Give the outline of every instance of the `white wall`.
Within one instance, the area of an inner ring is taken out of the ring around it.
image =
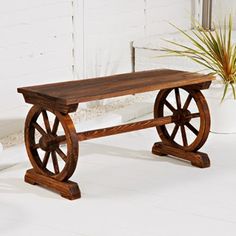
[[[224,20],[225,16],[227,19],[229,15],[232,14],[233,18],[234,28],[236,31],[236,1],[234,0],[213,0],[213,20],[216,24],[220,21]]]
[[[22,86],[72,79],[72,22],[71,18],[72,12],[72,7],[71,0],[9,0],[0,2],[0,95],[0,137],[3,135],[19,128],[22,123],[22,117],[24,117],[24,103],[21,95],[16,92],[17,87]]]
[[[157,34],[172,32],[175,30],[167,22],[171,22],[185,29],[189,29],[191,25],[191,16],[192,12],[191,5],[193,1],[189,0],[134,0],[130,1],[124,0],[78,0],[76,9],[81,13],[79,9],[84,8],[84,14],[83,20],[84,28],[84,38],[77,31],[77,44],[80,44],[76,51],[77,59],[76,68],[80,78],[85,77],[90,77],[106,75],[131,71],[130,45],[131,41],[141,38]],[[77,28],[82,29],[81,24]],[[83,44],[80,42],[84,40]]]

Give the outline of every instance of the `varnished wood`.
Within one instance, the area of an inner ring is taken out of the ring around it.
[[[98,129],[89,131],[79,132],[77,134],[78,141],[83,141],[96,138],[118,134],[122,133],[135,131],[137,130],[149,128],[154,127],[158,125],[169,124],[177,120],[177,117],[171,116],[168,116],[156,119],[151,119],[138,122],[135,122],[127,124],[115,126],[107,128]],[[62,143],[64,142],[66,137],[64,135],[62,136],[58,136],[56,139],[57,142]]]
[[[31,169],[27,171],[25,175],[25,182],[26,182],[33,185],[39,185],[43,187],[45,187],[49,189],[60,193],[61,196],[67,199],[72,200],[77,199],[81,197],[81,193],[77,183],[70,181],[59,181],[52,178],[47,177],[43,175],[37,173],[32,169]]]
[[[35,86],[20,88],[18,88],[18,92],[24,94],[26,102],[36,104],[39,102],[46,106],[49,105],[57,106],[57,110],[61,108],[66,110],[66,106],[74,105],[79,103],[125,95],[145,92],[149,91],[180,87],[200,84],[213,81],[214,77],[213,76],[174,70],[164,69],[160,70],[156,70],[139,72],[116,75],[104,77],[82,80],[73,81],[58,83]],[[49,100],[51,103],[47,104]]]
[[[167,125],[162,125],[156,126],[159,135],[163,143],[172,146],[182,149],[186,151],[196,151],[200,149],[206,141],[210,131],[210,114],[208,106],[206,101],[203,95],[200,91],[187,88],[168,89],[160,91],[156,99],[154,107],[154,118],[164,117],[164,111],[165,105],[173,114],[173,116],[179,116],[179,120],[173,122],[176,124],[171,133],[170,131],[169,133]],[[196,135],[196,136],[193,142],[189,143],[186,133],[186,129],[188,129]],[[175,106],[172,104],[168,104],[167,100],[173,90],[174,95],[175,93],[176,102]],[[200,118],[200,126],[198,130],[190,124],[191,119],[195,119]],[[189,106],[191,102],[195,102],[198,112],[191,113]],[[186,100],[184,103],[181,100],[180,91],[178,90],[182,90],[188,93]],[[182,143],[178,142],[175,140],[177,132],[181,132],[182,139]]]
[[[78,136],[78,140],[81,141],[90,139],[118,134],[128,132],[154,127],[158,125],[168,124],[174,122],[177,118],[173,116],[169,116],[160,118],[156,119],[152,119],[133,123],[122,125],[106,128],[89,131],[81,132],[77,134]]]
[[[80,192],[77,184],[67,180],[72,176],[76,167],[78,156],[78,142],[90,139],[148,128],[156,126],[157,130],[162,142],[154,144],[152,152],[158,155],[172,155],[182,159],[190,161],[192,165],[204,168],[209,166],[210,162],[207,154],[198,152],[208,137],[210,126],[210,116],[208,107],[205,99],[200,90],[209,88],[210,84],[214,77],[209,75],[203,75],[195,73],[163,69],[165,70],[157,70],[123,74],[86,80],[59,83],[19,88],[18,92],[23,93],[26,102],[34,105],[29,112],[25,124],[25,143],[28,155],[34,169],[26,171],[25,181],[32,184],[37,184],[51,189],[58,192],[64,197],[70,199],[75,199],[80,197]],[[68,113],[76,111],[78,103],[101,99],[161,89],[158,95],[154,107],[154,119],[147,120],[105,128],[76,133],[74,125]],[[195,128],[191,123],[192,119],[200,119],[200,125],[199,129]],[[190,144],[186,130],[190,130],[196,138]],[[175,105],[167,98],[172,90],[175,92]],[[191,111],[191,102],[197,103],[198,111]],[[184,90],[188,93],[187,99],[183,102],[181,91]],[[48,112],[51,112],[55,117],[51,125],[49,119]],[[65,134],[58,135],[59,125],[61,125]],[[171,115],[164,115],[164,107],[170,110]],[[170,133],[166,127],[173,122],[174,125]],[[179,132],[181,135],[181,143],[176,142]],[[40,137],[38,141],[36,138],[36,131]],[[38,120],[41,116],[43,124]],[[65,144],[62,150],[61,144]]]
[[[201,168],[205,168],[210,167],[210,161],[207,154],[199,152],[192,152],[186,151],[182,149],[167,145],[164,144],[160,142],[158,142],[153,145],[152,152],[153,154],[161,156],[169,155],[182,159],[186,160],[191,162],[192,165]]]
[[[212,81],[210,81],[212,80],[201,83],[197,84],[193,84],[185,86],[181,86],[187,89],[200,90],[205,90],[209,88],[211,84]],[[214,81],[214,76],[213,79]]]
[[[136,122],[105,128],[92,130],[88,131],[80,132],[77,133],[78,141],[83,141],[101,137],[128,132],[136,131],[141,129],[145,129],[157,126],[160,126],[172,123],[178,120],[178,116],[165,116],[167,117],[162,117]],[[56,137],[55,141],[61,143],[63,143],[66,139],[67,138],[64,135]],[[199,117],[199,113],[195,113],[197,114],[191,114],[186,116],[186,119],[190,119],[195,117],[195,116]]]
[[[36,93],[29,94],[29,96],[27,93],[23,95],[26,103],[28,103],[40,106],[46,108],[50,110],[55,110],[62,113],[66,114],[77,111],[78,105],[79,104],[74,104],[68,105],[62,104],[58,102],[51,100],[51,98],[47,98],[46,96],[39,95]]]
[[[47,119],[43,119],[45,123],[45,129],[42,128],[37,122],[40,116],[44,117],[48,117],[46,110],[37,106],[33,106],[29,112],[25,124],[25,142],[26,148],[30,161],[34,168],[36,173],[53,178],[59,181],[65,181],[69,179],[75,170],[78,157],[78,142],[75,128],[71,119],[67,113],[67,115],[57,112],[49,111],[56,116],[52,129]],[[61,124],[65,134],[64,136],[66,145],[67,153],[62,156],[62,152],[59,147],[59,143],[55,141],[57,137],[57,131],[59,123]],[[35,144],[36,140],[35,130],[38,130],[41,136],[39,140],[39,144]],[[52,159],[53,169],[48,169],[47,166],[51,157]],[[63,161],[63,168],[60,170],[58,161],[59,159]],[[42,157],[38,149],[40,149],[46,153]],[[57,153],[59,152],[58,157]]]

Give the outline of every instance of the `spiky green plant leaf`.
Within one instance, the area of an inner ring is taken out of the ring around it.
[[[223,26],[219,24],[219,28],[214,26],[215,30],[213,31],[205,30],[198,22],[194,21],[195,28],[199,30],[192,30],[192,35],[179,28],[172,24],[171,25],[175,28],[186,38],[191,42],[191,46],[189,46],[169,40],[165,40],[168,44],[173,46],[176,48],[163,48],[160,50],[168,53],[164,56],[180,56],[189,58],[195,62],[210,70],[214,74],[220,76],[225,86],[222,99],[224,99],[230,85],[232,89],[235,100],[236,98],[236,94],[234,86],[236,82],[236,45],[232,43],[232,33],[233,25],[232,16],[230,15],[227,24],[225,19]]]

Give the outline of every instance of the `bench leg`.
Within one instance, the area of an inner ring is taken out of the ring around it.
[[[180,88],[161,90],[157,96],[154,108],[154,117],[156,118],[163,117],[171,113],[177,118],[172,125],[169,124],[156,127],[159,135],[162,142],[155,143],[152,149],[152,152],[157,155],[171,155],[186,160],[190,161],[192,165],[203,168],[210,166],[210,161],[207,154],[202,153],[198,151],[205,143],[209,134],[210,128],[210,115],[207,103],[202,93],[198,90],[193,89],[189,88]],[[197,122],[192,123],[193,119]],[[185,97],[180,95],[185,94]]]
[[[33,169],[30,169],[26,172],[25,177],[25,182],[26,182],[33,185],[38,185],[49,189],[56,192],[60,193],[61,196],[67,199],[72,200],[80,198],[81,196],[80,190],[77,183],[70,181],[63,181],[65,182],[58,181],[52,178],[49,178],[43,175],[39,174],[36,173]]]
[[[72,175],[76,167],[78,156],[78,141],[75,128],[69,115],[53,111],[37,106],[33,106],[29,112],[25,124],[25,142],[27,153],[33,168],[27,171],[25,177],[25,182],[35,185],[39,185],[59,193],[64,197],[72,200],[80,197],[80,191],[78,185],[75,183],[68,180]],[[57,140],[58,132],[60,135],[63,131],[65,135],[64,144]],[[49,122],[49,117],[52,118],[53,122]]]
[[[152,152],[153,154],[161,156],[169,155],[185,160],[190,161],[192,165],[201,168],[205,168],[210,167],[210,161],[207,154],[199,152],[188,152],[181,149],[169,146],[164,144],[160,142],[158,142],[153,145]]]

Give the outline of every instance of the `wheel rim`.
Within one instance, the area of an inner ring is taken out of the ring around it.
[[[184,88],[177,88],[175,89],[169,89],[160,91],[157,96],[154,108],[154,114],[155,118],[162,117],[166,116],[165,111],[166,110],[177,118],[172,127],[170,128],[166,125],[156,127],[159,135],[163,143],[177,147],[187,151],[196,151],[202,147],[206,140],[208,136],[210,129],[210,115],[209,111],[208,106],[204,97],[200,91],[193,90]],[[196,120],[200,120],[198,122],[199,124],[197,128],[191,122]],[[185,99],[181,98],[182,93],[185,93],[186,97]],[[187,134],[192,133],[190,142]],[[171,97],[174,101],[170,101]],[[195,111],[191,111],[192,108]]]
[[[71,119],[69,115],[51,111],[35,106],[33,106],[29,112],[26,119],[25,128],[25,142],[28,155],[32,165],[36,172],[47,176],[51,177],[60,181],[64,181],[69,179],[73,173],[75,169],[78,157],[78,141],[75,128]],[[57,142],[55,138],[57,137],[58,132],[62,132],[66,137],[66,141],[64,145]],[[49,114],[54,120],[53,125],[50,124],[49,119]]]

